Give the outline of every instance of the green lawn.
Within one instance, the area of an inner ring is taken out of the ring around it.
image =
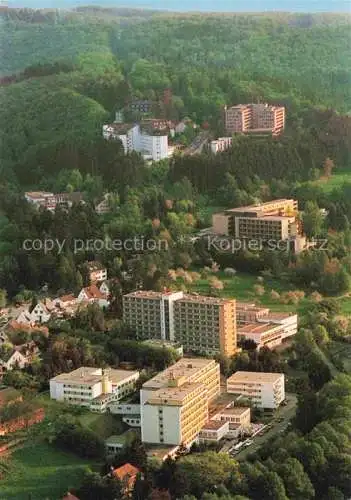
[[[324,193],[329,193],[333,190],[341,187],[345,183],[351,183],[351,167],[346,167],[348,168],[335,169],[334,174],[328,179],[320,179],[316,181],[311,182],[312,185],[318,186],[323,189]]]
[[[85,460],[79,458],[72,454],[57,450],[48,444],[40,443],[36,443],[15,451],[12,456],[11,461],[11,470],[5,478],[1,480],[0,487],[0,498],[6,500],[12,499],[21,500],[59,500],[71,487],[79,487],[84,471],[92,464]]]
[[[220,279],[224,285],[224,289],[219,292],[220,296],[224,297],[235,298],[240,301],[249,301],[268,306],[273,310],[284,311],[296,311],[297,306],[292,304],[282,304],[278,301],[272,300],[270,296],[271,289],[280,293],[297,288],[292,287],[287,283],[280,280],[268,278],[264,278],[263,283],[260,283],[254,275],[239,272],[233,277],[229,277],[225,276],[224,272],[217,272],[214,276]],[[200,293],[204,295],[209,293],[210,288],[208,279],[201,279],[190,287],[191,291]],[[266,291],[265,294],[259,297],[254,294],[253,287],[258,284],[263,285]],[[300,308],[306,301],[302,300]]]
[[[347,316],[347,315],[351,316],[351,297],[343,297],[339,299],[339,303],[341,307],[341,313]]]

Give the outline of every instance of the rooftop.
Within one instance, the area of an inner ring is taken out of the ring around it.
[[[140,470],[129,463],[127,463],[122,466],[113,470],[112,474],[116,477],[121,481],[122,481],[127,477],[131,478],[132,477],[136,476],[140,471]]]
[[[266,208],[270,206],[270,205],[281,204],[295,203],[296,201],[293,199],[281,198],[283,199],[277,199],[266,202],[244,206],[234,208],[225,210],[225,212],[233,212],[250,211],[255,212],[259,209]]]
[[[170,379],[176,379],[180,377],[185,377],[188,382],[192,382],[203,369],[210,366],[214,366],[217,364],[214,360],[203,358],[182,358],[177,362],[158,374],[148,381],[143,384],[143,389],[152,389],[156,390],[167,386]]]
[[[25,192],[25,195],[34,199],[35,198],[39,199],[45,197],[53,197],[54,195],[54,194],[50,192],[38,191],[35,191],[31,192]]]
[[[186,398],[193,393],[198,389],[205,387],[200,383],[186,383],[178,387],[168,387],[162,388],[152,394],[146,402],[146,404],[168,404],[181,405]]]
[[[252,322],[254,323],[249,323],[238,327],[237,331],[238,335],[242,334],[246,334],[261,335],[280,328],[280,325],[279,325],[272,323],[268,323]]]
[[[227,380],[228,383],[273,383],[279,380],[284,374],[280,373],[264,372],[255,372],[237,371],[230,377]]]
[[[232,406],[234,407],[226,408],[222,409],[219,413],[221,414],[237,416],[241,416],[241,415],[246,413],[246,412],[251,409],[248,407]]]
[[[124,295],[124,297],[133,298],[138,298],[151,299],[155,300],[157,299],[161,299],[166,296],[170,296],[178,292],[169,291],[157,292],[159,291],[138,290]]]
[[[108,437],[105,441],[105,445],[107,446],[112,445],[123,445],[130,441],[134,440],[138,433],[135,429],[128,429],[127,431],[122,434],[118,435],[112,435]]]
[[[220,305],[232,302],[235,302],[235,299],[223,298],[219,298],[200,295],[184,294],[182,298],[177,301],[179,303],[188,303],[190,302],[199,304]]]
[[[52,379],[57,382],[66,383],[75,383],[83,385],[91,385],[100,382],[103,375],[101,368],[87,367],[81,367],[69,373],[63,373],[58,375]],[[134,371],[111,369],[105,369],[112,384],[116,384],[129,377],[139,372]]]
[[[228,422],[226,421],[214,420],[209,420],[211,421],[207,421],[205,425],[202,428],[203,431],[210,430],[217,430],[221,429],[224,426],[228,425]]]

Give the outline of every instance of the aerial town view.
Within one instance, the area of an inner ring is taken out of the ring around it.
[[[1,3],[0,68],[0,500],[351,500],[351,14],[349,1],[205,0],[201,3],[164,0],[86,3],[82,0],[21,0]]]

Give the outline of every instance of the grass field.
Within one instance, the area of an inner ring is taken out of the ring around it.
[[[59,500],[71,487],[79,487],[84,471],[92,464],[87,461],[79,458],[72,454],[63,452],[55,449],[48,444],[40,443],[36,443],[15,451],[12,456],[11,461],[11,472],[0,483],[0,498],[3,500]]]
[[[330,193],[332,190],[340,188],[345,183],[351,183],[351,167],[347,167],[340,169],[335,169],[334,174],[328,179],[322,178],[316,181],[311,182],[312,185],[318,186],[323,189],[324,193]]]
[[[339,299],[339,303],[341,307],[341,313],[347,316],[351,316],[351,297],[343,297]]]
[[[271,300],[270,293],[272,289],[280,293],[295,289],[285,282],[276,279],[264,278],[263,283],[260,283],[254,275],[243,273],[238,273],[233,277],[227,277],[223,272],[219,272],[214,275],[222,281],[224,285],[224,289],[219,292],[220,296],[224,297],[235,298],[241,301],[249,301],[268,306],[273,310],[286,311],[296,311],[297,306],[292,304],[282,304],[278,301]],[[192,292],[197,292],[204,295],[210,293],[209,279],[201,279],[195,283],[190,287]],[[254,294],[253,287],[258,284],[263,285],[266,291],[265,294],[259,297]],[[304,300],[301,300],[301,307],[303,306]]]

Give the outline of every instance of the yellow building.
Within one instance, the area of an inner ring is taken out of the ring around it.
[[[208,419],[208,403],[220,393],[220,378],[219,365],[213,360],[201,358],[184,358],[179,361],[144,384],[140,392],[141,416],[141,426],[142,442],[153,444],[183,445],[188,446],[197,438],[200,431]]]
[[[174,320],[175,324],[176,340],[183,345],[185,351],[190,351],[204,353],[213,355],[219,353],[228,356],[232,356],[236,351],[237,340],[236,335],[236,322],[235,299],[230,299],[216,298],[197,295],[186,295],[181,299],[177,300],[174,304]]]
[[[298,212],[297,201],[292,199],[279,199],[264,203],[225,210],[224,212],[213,214],[212,223],[212,228],[214,233],[219,235],[230,236],[237,239],[244,240],[271,241],[285,241],[296,238],[301,232],[300,224],[297,216]]]
[[[183,292],[167,292],[137,291],[123,296],[123,318],[125,323],[136,332],[138,337],[144,339],[149,339],[153,338],[178,342],[183,345],[185,351],[214,355],[220,353],[226,356],[232,356],[236,351],[236,341],[235,300],[183,294]]]

